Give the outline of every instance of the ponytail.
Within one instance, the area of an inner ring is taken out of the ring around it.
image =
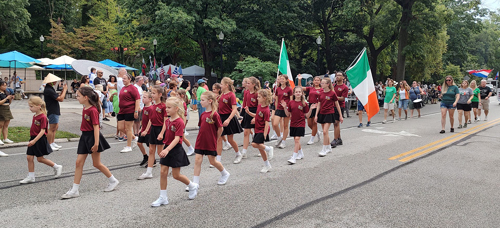
[[[227,85],[229,90],[230,91],[234,93],[235,91],[235,89],[233,83],[234,83],[233,80],[229,79],[231,78],[225,77],[221,80],[221,83],[223,83]]]
[[[83,95],[81,96],[87,96],[90,104],[91,105],[95,107],[100,114],[102,105],[98,95],[96,91],[95,91],[90,87],[80,87],[78,91]]]

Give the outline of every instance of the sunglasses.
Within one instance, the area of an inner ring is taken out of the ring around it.
[[[448,81],[453,81],[451,80],[445,80]]]

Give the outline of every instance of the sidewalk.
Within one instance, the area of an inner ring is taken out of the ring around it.
[[[81,116],[83,108],[75,98],[64,99],[64,102],[60,102],[61,114],[58,130],[65,131],[79,135],[81,135],[80,126],[82,117]],[[31,123],[33,114],[29,109],[28,100],[24,99],[22,100],[13,100],[10,107],[14,118],[10,121],[9,127],[31,127]],[[101,132],[105,137],[115,137],[117,124],[116,117],[111,117],[109,121],[103,121]],[[186,127],[187,130],[196,130],[199,118],[197,112],[190,111],[189,116],[190,118]],[[16,146],[23,146],[27,145],[27,141],[21,145],[17,145],[20,143],[8,144],[0,148]],[[64,141],[68,141],[65,139],[58,139]]]

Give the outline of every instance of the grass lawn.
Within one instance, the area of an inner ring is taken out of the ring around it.
[[[30,138],[30,128],[26,127],[9,127],[8,130],[8,138],[16,143],[19,142],[28,142]],[[79,136],[75,134],[63,131],[57,131],[56,134],[55,138],[78,138]]]

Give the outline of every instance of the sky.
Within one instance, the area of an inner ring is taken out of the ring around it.
[[[492,11],[498,11],[496,10],[500,8],[500,0],[482,0],[481,3],[482,1],[481,5],[482,7],[490,9]]]

